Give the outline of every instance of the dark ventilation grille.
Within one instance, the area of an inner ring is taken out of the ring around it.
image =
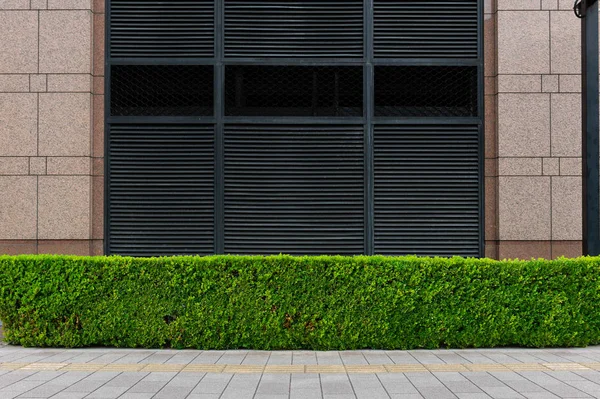
[[[247,125],[228,125],[225,130],[225,177],[224,232],[225,253],[254,254],[361,254],[365,252],[364,196],[364,130],[362,126],[268,125],[253,126]]]
[[[192,57],[214,57],[214,0],[173,0],[167,1],[145,0],[111,0],[110,45],[111,57],[121,57],[125,58],[148,57],[156,58],[165,57],[181,58]]]
[[[350,57],[359,58],[363,56],[363,0],[331,1],[314,0],[292,1],[281,0],[245,1],[225,0],[225,57],[259,57],[346,58]]]
[[[213,114],[213,66],[185,65],[113,65],[111,71],[111,116],[207,116]]]
[[[109,253],[136,256],[151,256],[185,254],[211,254],[215,251],[214,242],[214,128],[210,126],[178,125],[111,125],[110,135],[109,194]]]
[[[477,58],[478,52],[478,0],[374,0],[374,57],[379,58]]]
[[[478,116],[478,88],[477,67],[465,66],[375,66],[375,116],[413,117],[473,117]]]
[[[433,125],[411,126],[392,126],[378,125],[374,131],[374,250],[375,254],[395,255],[414,254],[428,256],[479,256],[479,181],[478,128],[474,126]]]
[[[232,116],[362,116],[363,94],[363,68],[358,66],[225,66],[225,114]]]

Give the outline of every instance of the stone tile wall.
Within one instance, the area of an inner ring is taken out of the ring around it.
[[[0,0],[0,133],[0,253],[39,253],[98,254],[102,253],[102,171],[103,151],[102,102],[103,78],[103,3],[89,0]]]
[[[497,139],[496,143],[497,203],[495,242],[490,242],[488,253],[503,258],[575,256],[581,254],[582,223],[581,134],[580,22],[571,11],[574,2],[567,0],[497,0],[496,37],[497,73],[496,85]],[[488,115],[488,124],[492,123]]]

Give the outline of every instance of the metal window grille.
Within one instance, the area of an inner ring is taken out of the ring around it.
[[[360,254],[483,255],[483,47],[482,38],[483,0],[243,0],[135,0],[107,0],[106,115],[106,252],[134,256],[223,253]]]

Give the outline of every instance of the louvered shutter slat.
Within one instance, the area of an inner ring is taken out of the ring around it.
[[[214,0],[184,0],[168,1],[146,0],[111,0],[110,46],[111,57],[151,57],[155,58],[172,57],[182,58],[197,57],[214,57]]]
[[[364,254],[364,130],[362,126],[274,125],[228,125],[225,129],[225,169],[224,173],[225,187],[224,217],[225,229],[225,252],[244,254]]]
[[[435,125],[379,125],[374,128],[374,250],[375,254],[394,255],[416,254],[426,256],[479,256],[479,228],[481,222],[479,218],[479,132],[477,126]]]
[[[254,1],[225,0],[225,23],[224,44],[226,57],[270,57],[279,58],[284,57],[321,58],[325,57],[350,58],[360,58],[363,54],[363,0],[335,1],[307,0],[303,1],[268,0]]]
[[[212,254],[214,250],[214,132],[213,126],[189,125],[113,125],[110,130],[109,201],[109,219],[110,223],[109,252],[122,255],[141,256]]]
[[[478,0],[374,0],[374,58],[477,58],[478,52]]]

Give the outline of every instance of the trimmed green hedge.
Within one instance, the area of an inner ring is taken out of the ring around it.
[[[488,347],[512,345],[532,347],[557,346],[581,346],[600,343],[600,258],[497,262],[486,259],[391,257],[301,257],[279,256],[263,257],[229,256],[140,259],[122,257],[0,256],[0,319],[4,321],[5,337],[11,343],[32,346],[76,347],[97,345],[123,347],[165,347],[215,349],[238,348],[267,349],[341,349],[377,348],[394,349],[455,347]]]

